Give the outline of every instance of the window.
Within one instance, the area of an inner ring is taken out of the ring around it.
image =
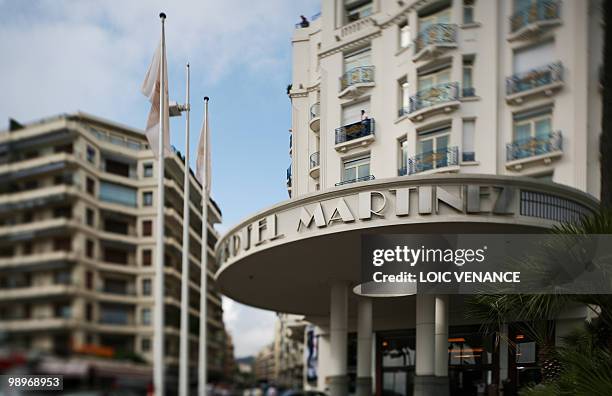
[[[146,278],[142,280],[142,295],[147,296],[153,295],[152,294],[152,282],[150,278]]]
[[[141,312],[141,323],[144,325],[150,325],[151,323],[151,309],[149,308],[143,308]]]
[[[344,55],[344,71],[346,72],[358,67],[365,66],[371,66],[371,53],[370,48],[366,48]]]
[[[129,226],[127,222],[122,221],[112,218],[106,218],[104,221],[104,231],[124,235],[128,235],[129,231]]]
[[[153,177],[153,164],[151,163],[145,163],[143,166],[143,176],[148,178],[149,177]]]
[[[450,81],[450,76],[451,72],[450,67],[444,67],[444,68],[425,73],[418,76],[418,88],[420,91],[428,89],[440,84],[447,83]]]
[[[53,209],[53,217],[56,218],[68,218],[68,219],[72,217],[72,207],[70,206],[61,206]]]
[[[475,124],[475,120],[464,120],[463,123],[462,149],[462,161],[467,162],[471,162],[475,161],[474,140]]]
[[[406,138],[399,141],[398,169],[399,176],[406,175],[407,171],[408,157],[408,142]]]
[[[143,250],[142,251],[142,266],[151,266],[152,262],[152,251],[149,249],[145,249]]]
[[[419,31],[422,32],[431,26],[437,24],[446,24],[450,23],[450,8],[447,7],[443,9],[436,12],[425,15],[419,16]]]
[[[441,128],[437,128],[432,130],[419,131],[418,135],[417,148],[417,152],[419,156],[418,161],[418,171],[424,171],[436,168],[444,167],[448,166],[448,149],[451,130],[449,126]]]
[[[143,206],[152,206],[153,204],[153,193],[150,191],[146,191],[148,192],[143,192],[142,198],[143,200]]]
[[[403,79],[398,80],[399,98],[399,115],[400,117],[404,115],[409,113],[410,105],[410,97],[409,84],[406,77],[401,78]]]
[[[472,24],[475,22],[474,19],[474,14],[475,0],[463,0],[463,24]]]
[[[405,22],[399,26],[399,45],[401,49],[409,47],[411,43],[411,35],[409,23]]]
[[[95,159],[96,153],[95,149],[91,146],[88,145],[86,151],[86,153],[87,161],[93,164],[95,164]]]
[[[90,322],[93,321],[93,307],[91,303],[86,303],[85,312],[85,314],[86,320]]]
[[[58,238],[53,239],[53,250],[56,251],[70,251],[71,249],[71,242],[72,242],[70,237],[62,237]]]
[[[71,284],[72,275],[70,271],[68,270],[60,270],[54,272],[54,284],[59,285],[67,285]]]
[[[142,221],[142,235],[145,236],[151,236],[152,234],[152,221],[150,220],[146,220]]]
[[[112,159],[105,159],[105,171],[109,173],[125,177],[130,177],[130,165],[127,163]]]
[[[345,23],[349,23],[371,15],[373,11],[373,7],[372,0],[344,0],[344,6],[346,18]]]
[[[89,258],[93,258],[94,256],[94,243],[92,240],[88,239],[87,238],[86,245],[86,256]]]
[[[86,189],[87,193],[91,195],[95,195],[95,182],[91,177],[87,177],[86,182]]]
[[[89,226],[94,227],[95,225],[95,214],[94,210],[90,208],[86,208],[86,224]]]
[[[542,108],[514,115],[514,141],[520,144],[522,142],[524,143],[533,138],[549,140],[548,139],[552,130],[552,108]]]
[[[91,271],[87,271],[86,274],[86,287],[88,290],[92,290],[94,281],[93,278],[93,272]]]
[[[344,162],[343,181],[354,181],[367,178],[370,174],[370,156],[361,158],[348,160]]]
[[[151,349],[151,339],[149,338],[143,338],[141,341],[141,351],[144,352],[149,352]]]
[[[365,100],[367,101],[363,101],[342,107],[342,126],[345,126],[356,123],[361,121],[361,110],[365,111],[365,114],[369,116],[370,114],[370,100]]]
[[[514,72],[515,74],[528,72],[529,71],[549,64],[554,61],[555,57],[554,41],[547,41],[536,45],[518,49],[514,51],[513,66]]]
[[[30,241],[26,241],[22,246],[22,254],[27,255],[28,255],[32,254],[33,250],[33,243]]]
[[[100,200],[112,203],[133,207],[137,206],[137,195],[136,189],[118,184],[107,182],[101,182],[99,196]]]
[[[475,96],[475,90],[473,86],[473,76],[474,56],[464,56],[463,61],[462,91],[462,97],[471,97]]]
[[[104,261],[107,262],[117,264],[124,264],[122,265],[128,264],[128,255],[127,251],[120,249],[108,247],[105,247],[103,252],[104,256]]]
[[[63,145],[54,147],[54,152],[57,153],[66,153],[70,154],[73,153],[73,145],[71,144],[67,144]]]

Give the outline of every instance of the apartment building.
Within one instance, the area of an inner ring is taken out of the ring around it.
[[[156,162],[142,131],[83,113],[62,115],[23,125],[12,120],[9,130],[0,133],[0,330],[6,347],[44,353],[58,368],[64,362],[81,362],[86,373],[89,365],[96,369],[96,358],[132,361],[148,363],[145,377],[150,381],[153,329],[153,298],[157,193]],[[165,324],[166,362],[169,393],[177,383],[179,346],[184,158],[176,151],[174,156],[166,159],[165,202]],[[208,318],[209,379],[222,378],[227,347],[220,296],[212,277],[217,268],[213,250],[218,237],[214,224],[221,222],[221,210],[212,199],[208,205],[208,272],[210,280],[207,292]],[[189,317],[191,380],[197,381],[201,256],[201,187],[192,173],[190,201],[190,308]]]
[[[283,388],[296,389],[302,388],[304,380],[304,365],[305,367],[304,342],[305,330],[307,323],[304,321],[302,316],[283,313],[278,313],[275,328],[274,352],[275,354],[275,380],[276,384]]]
[[[508,344],[481,333],[479,321],[465,317],[465,297],[416,294],[376,299],[360,294],[361,235],[370,234],[542,233],[563,221],[574,221],[598,208],[599,186],[598,139],[601,121],[601,56],[603,42],[601,0],[321,0],[321,13],[295,28],[293,36],[293,72],[288,94],[291,102],[290,165],[287,171],[288,200],[254,214],[221,237],[216,249],[221,268],[215,276],[223,294],[258,307],[304,315],[316,328],[316,364],[304,387],[328,391],[332,395],[472,395],[514,389],[539,379],[538,343],[509,324],[503,331]],[[554,320],[555,343],[589,316],[585,306],[568,306],[566,312]]]

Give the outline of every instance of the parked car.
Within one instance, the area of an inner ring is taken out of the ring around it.
[[[281,396],[327,396],[327,394],[323,392],[315,391],[311,391],[293,390],[289,390],[284,392]]]

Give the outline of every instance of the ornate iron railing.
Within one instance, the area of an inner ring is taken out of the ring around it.
[[[456,82],[449,82],[440,84],[434,86],[420,91],[415,95],[410,98],[410,113],[414,112],[427,107],[442,103],[458,100],[459,90],[459,84]]]
[[[320,158],[320,153],[318,152],[314,152],[316,153],[311,154],[310,159],[310,169],[317,167],[320,164],[319,160],[320,162],[319,156]]]
[[[506,90],[508,95],[509,95],[548,85],[553,83],[563,81],[563,73],[564,69],[561,62],[556,62],[545,66],[530,70],[526,72],[516,74],[506,79]]]
[[[408,173],[410,175],[430,170],[448,167],[458,165],[458,146],[454,146],[432,151],[426,152],[418,154],[413,157],[408,159]]]
[[[370,118],[365,120],[337,128],[335,131],[335,143],[338,144],[374,134],[374,119]]]
[[[339,186],[352,183],[364,181],[373,180],[375,179],[374,175],[368,175],[366,176],[353,179],[344,180],[335,184],[335,186]]]
[[[287,182],[287,186],[290,187],[291,187],[292,183],[292,170],[290,165],[287,169],[286,174]]]
[[[453,44],[457,42],[457,27],[453,24],[448,24],[441,23],[430,25],[420,32],[414,40],[415,52],[416,53],[420,52],[424,48],[429,45],[438,45]]]
[[[404,176],[408,174],[408,170],[407,166],[403,166],[399,168],[398,169],[398,176]]]
[[[314,119],[315,118],[320,117],[320,104],[321,103],[317,102],[310,107],[310,119]]]
[[[531,4],[514,13],[510,18],[511,32],[513,33],[530,24],[541,21],[555,20],[560,18],[560,11],[561,5],[559,1],[555,0],[534,0]]]
[[[341,91],[345,89],[350,86],[360,83],[374,83],[375,67],[373,66],[360,66],[351,69],[344,73],[344,74],[340,79],[340,89]]]
[[[555,131],[543,136],[538,136],[517,140],[506,145],[506,153],[507,161],[511,161],[535,156],[560,151],[562,151],[562,135],[560,131]]]

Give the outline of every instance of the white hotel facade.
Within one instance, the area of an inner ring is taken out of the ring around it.
[[[317,380],[305,381],[305,387],[329,391],[333,395],[472,395],[486,387],[510,390],[538,378],[537,344],[508,324],[504,330],[520,351],[479,332],[479,323],[464,316],[464,299],[459,296],[416,296],[370,299],[352,292],[359,282],[360,236],[364,233],[538,233],[562,221],[574,219],[597,208],[600,181],[598,143],[601,121],[601,57],[603,36],[600,0],[322,0],[321,14],[307,26],[297,25],[293,37],[293,75],[289,95],[293,106],[287,188],[291,199],[258,213],[231,229],[218,243],[217,252],[221,266],[215,277],[223,293],[240,301],[263,308],[303,315],[318,328]],[[556,341],[588,316],[585,307],[571,307],[554,322]]]

